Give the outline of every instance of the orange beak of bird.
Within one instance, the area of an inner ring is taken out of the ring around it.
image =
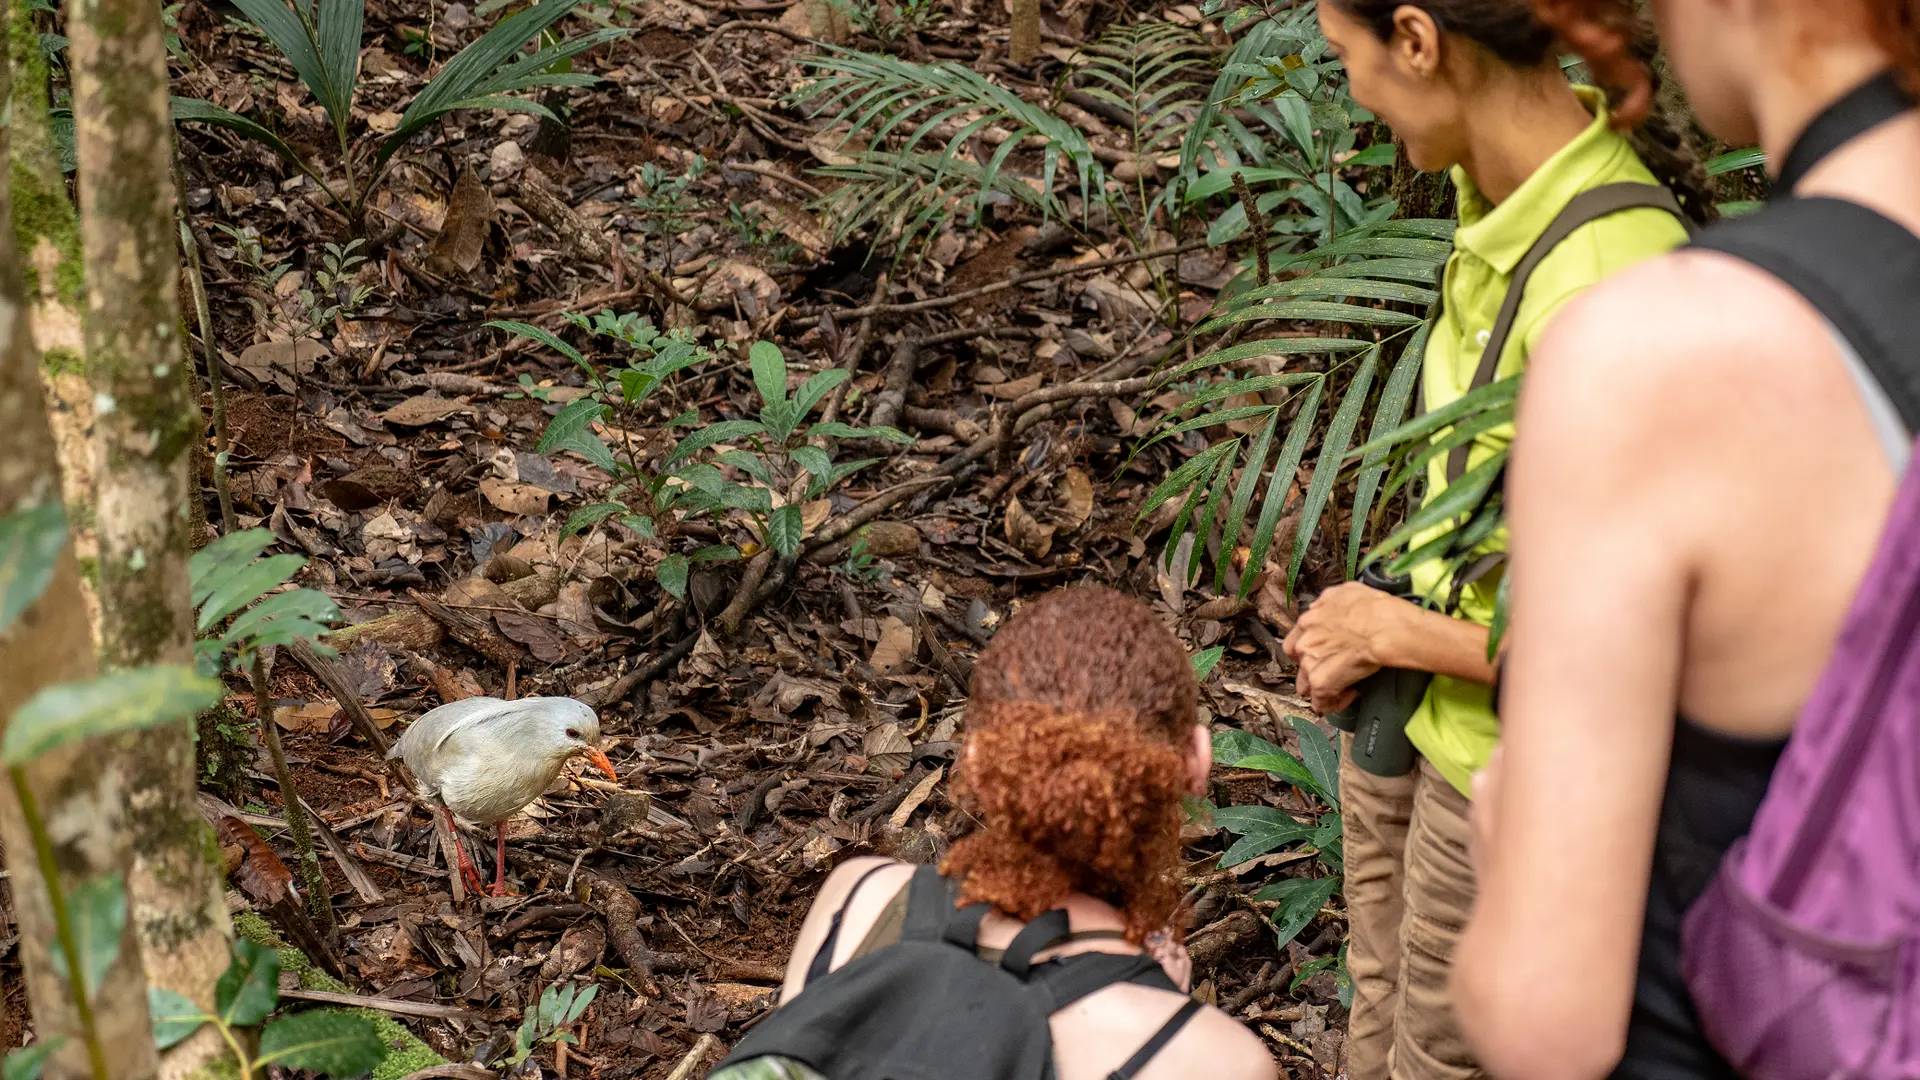
[[[610,778],[617,782],[619,778],[610,760],[603,751],[596,747],[588,747],[585,751],[585,755],[591,763]]]

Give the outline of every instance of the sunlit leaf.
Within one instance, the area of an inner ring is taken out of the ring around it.
[[[198,675],[192,667],[183,665],[155,665],[116,671],[87,682],[57,684],[45,687],[16,712],[0,741],[0,755],[8,765],[20,765],[47,752],[81,739],[149,728],[185,719],[219,702],[221,683]]]

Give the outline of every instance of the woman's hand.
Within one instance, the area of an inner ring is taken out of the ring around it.
[[[1338,712],[1350,706],[1356,695],[1351,686],[1385,666],[1392,666],[1389,639],[1416,611],[1414,606],[1390,594],[1354,581],[1323,591],[1284,640],[1284,652],[1299,665],[1296,681],[1297,691],[1323,713]]]
[[[1183,992],[1189,991],[1191,987],[1192,960],[1184,944],[1175,941],[1171,933],[1163,930],[1149,935],[1145,938],[1144,945],[1146,953],[1159,963],[1176,986]]]

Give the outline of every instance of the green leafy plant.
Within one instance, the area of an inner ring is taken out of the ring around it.
[[[232,960],[215,985],[215,1010],[209,1014],[184,995],[160,987],[149,987],[149,1006],[155,1042],[161,1050],[178,1043],[207,1023],[214,1026],[235,1057],[241,1080],[264,1076],[269,1065],[306,1070],[337,1078],[358,1077],[383,1061],[389,1049],[368,1020],[347,1011],[319,1009],[289,1014],[267,1023],[279,1003],[280,959],[275,951],[243,937],[234,942]],[[258,1027],[258,1056],[248,1053],[241,1032]]]
[[[886,45],[892,45],[909,34],[916,34],[930,27],[940,12],[934,0],[850,0],[845,5],[849,23],[854,30],[872,37]]]
[[[949,216],[971,195],[974,218],[994,199],[1016,200],[1057,221],[1069,219],[1065,202],[1054,193],[1055,179],[1065,169],[1090,207],[1107,199],[1107,173],[1085,133],[1056,115],[1047,103],[1033,102],[957,63],[918,64],[887,56],[835,49],[803,60],[815,75],[792,95],[835,128],[844,125],[849,138],[860,137],[872,148],[847,154],[850,161],[818,170],[841,181],[828,206],[836,242],[867,225],[904,248]],[[1007,158],[1031,135],[1041,138],[1041,174],[1036,186],[1006,171]],[[985,166],[974,162],[965,150],[971,138],[990,127],[1007,134]]]
[[[570,984],[563,986],[555,984],[545,988],[533,1009],[527,1010],[516,1033],[513,1050],[506,1059],[507,1066],[517,1066],[524,1062],[538,1046],[556,1043],[575,1043],[574,1037],[562,1030],[577,1021],[597,995],[599,987],[596,983],[582,989]]]
[[[299,296],[315,332],[323,331],[338,319],[353,319],[373,290],[372,286],[356,284],[353,280],[359,268],[369,260],[357,251],[365,242],[356,238],[343,245],[328,242],[325,246],[321,267],[315,274],[315,287],[301,289]]]
[[[1236,422],[1252,428],[1252,434],[1222,438],[1178,467],[1149,494],[1140,513],[1145,518],[1173,497],[1185,498],[1167,540],[1170,553],[1189,529],[1202,542],[1218,527],[1223,541],[1213,587],[1225,588],[1229,554],[1253,519],[1240,594],[1249,592],[1265,563],[1283,513],[1291,504],[1298,512],[1285,583],[1292,590],[1384,366],[1388,370],[1373,410],[1367,453],[1359,464],[1345,562],[1349,576],[1356,571],[1368,521],[1387,462],[1374,440],[1400,423],[1411,404],[1431,325],[1423,313],[1437,297],[1434,286],[1451,248],[1452,222],[1402,219],[1362,227],[1300,255],[1283,257],[1270,269],[1298,276],[1247,289],[1225,299],[1193,335],[1275,321],[1312,320],[1356,336],[1278,337],[1238,343],[1203,354],[1167,372],[1166,383],[1297,357],[1323,355],[1331,358],[1325,370],[1237,376],[1212,381],[1172,410],[1165,426],[1141,446]],[[1324,414],[1328,417],[1311,477],[1297,502],[1289,503],[1288,491]],[[1179,571],[1198,579],[1198,553]]]
[[[171,101],[174,120],[221,126],[267,145],[316,181],[353,223],[360,221],[365,201],[397,151],[434,122],[457,109],[496,109],[526,112],[559,122],[545,105],[513,95],[532,89],[589,86],[597,77],[560,70],[562,62],[627,33],[621,28],[605,28],[563,41],[550,41],[529,54],[521,51],[571,11],[581,0],[548,0],[509,16],[447,61],[404,110],[396,129],[382,137],[355,143],[351,130],[366,0],[296,0],[290,8],[283,0],[234,0],[244,14],[286,58],[327,115],[336,138],[346,182],[344,196],[325,183],[284,139],[262,124],[204,100],[176,97]]]
[[[0,750],[33,846],[33,857],[56,924],[52,964],[67,986],[95,1080],[111,1080],[92,1004],[120,950],[128,909],[124,879],[116,872],[83,881],[69,889],[63,885],[44,813],[25,767],[38,757],[82,740],[153,728],[189,717],[220,699],[220,684],[183,665],[157,665],[114,671],[91,680],[43,687],[8,719]],[[66,517],[59,503],[47,503],[0,518],[0,633],[7,632],[46,590],[69,542]],[[58,1043],[51,1041],[8,1055],[6,1076],[32,1078]],[[18,873],[14,887],[32,887]]]
[[[1292,940],[1309,925],[1340,887],[1343,868],[1342,833],[1338,787],[1339,748],[1311,722],[1298,717],[1288,717],[1303,751],[1299,758],[1266,740],[1240,730],[1216,732],[1213,745],[1216,762],[1227,767],[1261,770],[1287,782],[1328,807],[1307,821],[1275,807],[1252,805],[1220,807],[1212,811],[1215,824],[1240,838],[1222,855],[1221,868],[1233,867],[1295,844],[1312,853],[1328,873],[1324,876],[1285,877],[1275,880],[1256,893],[1254,899],[1278,904],[1269,917],[1281,945]]]
[[[694,215],[703,207],[701,200],[689,190],[694,182],[706,173],[710,165],[704,157],[694,154],[682,174],[673,175],[652,162],[641,166],[640,184],[646,190],[633,201],[645,223],[645,231],[651,236],[664,237],[675,235],[691,227]]]
[[[673,537],[678,521],[694,518],[741,523],[756,542],[787,558],[797,554],[805,532],[800,504],[819,498],[850,475],[880,459],[834,463],[832,449],[842,439],[875,437],[910,443],[912,438],[892,428],[857,428],[838,422],[806,424],[806,419],[832,389],[850,376],[846,369],[832,368],[809,377],[789,398],[785,357],[772,342],[754,342],[747,357],[760,407],[756,417],[700,424],[697,409],[668,419],[663,428],[694,427],[666,452],[649,456],[630,434],[648,401],[679,372],[713,358],[711,353],[678,336],[660,335],[647,320],[608,312],[573,321],[597,336],[618,340],[633,350],[636,359],[623,370],[603,372],[576,349],[544,329],[516,321],[487,324],[534,340],[575,362],[587,375],[591,393],[567,404],[548,424],[536,449],[545,454],[572,450],[616,478],[607,500],[579,508],[562,527],[566,536],[611,519],[650,536]],[[669,552],[656,567],[656,581],[671,594],[683,598],[691,563],[739,558],[738,546],[713,543],[689,553]],[[611,418],[621,436],[621,453],[617,456],[592,429]]]
[[[217,674],[225,657],[239,671],[264,647],[288,645],[296,639],[306,641],[324,656],[333,654],[317,640],[338,617],[338,606],[324,594],[309,588],[281,589],[307,562],[304,556],[289,554],[261,557],[278,538],[268,529],[252,529],[223,536],[194,554],[189,562],[192,605],[198,609],[196,630],[204,636],[196,644],[196,662],[204,674]],[[233,616],[222,631],[219,624]]]
[[[338,619],[338,607],[326,595],[309,588],[281,589],[306,562],[305,557],[288,553],[261,557],[277,539],[270,530],[251,529],[221,537],[189,559],[190,601],[197,611],[196,663],[205,675],[219,672],[223,659],[249,679],[253,692],[261,740],[271,759],[311,910],[324,926],[332,926],[333,915],[329,893],[273,715],[274,709],[265,658],[268,649],[301,642],[320,655],[333,656],[336,652],[318,641],[327,624]]]

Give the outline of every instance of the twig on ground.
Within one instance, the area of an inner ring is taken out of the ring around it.
[[[674,1068],[673,1072],[669,1074],[667,1080],[688,1080],[705,1060],[718,1046],[718,1039],[711,1033],[701,1035],[694,1045]]]
[[[774,168],[751,163],[741,163],[729,162],[724,167],[729,170],[748,173],[780,181],[816,199],[826,198],[826,193],[805,180],[788,174]]]
[[[837,312],[839,317],[910,313],[944,307],[1032,282],[1065,276],[1081,272],[1104,269],[1157,258],[1171,257],[1208,248],[1209,244],[1205,240],[1191,242],[1179,246],[1019,275],[967,291],[901,304],[872,303],[866,306]]]

